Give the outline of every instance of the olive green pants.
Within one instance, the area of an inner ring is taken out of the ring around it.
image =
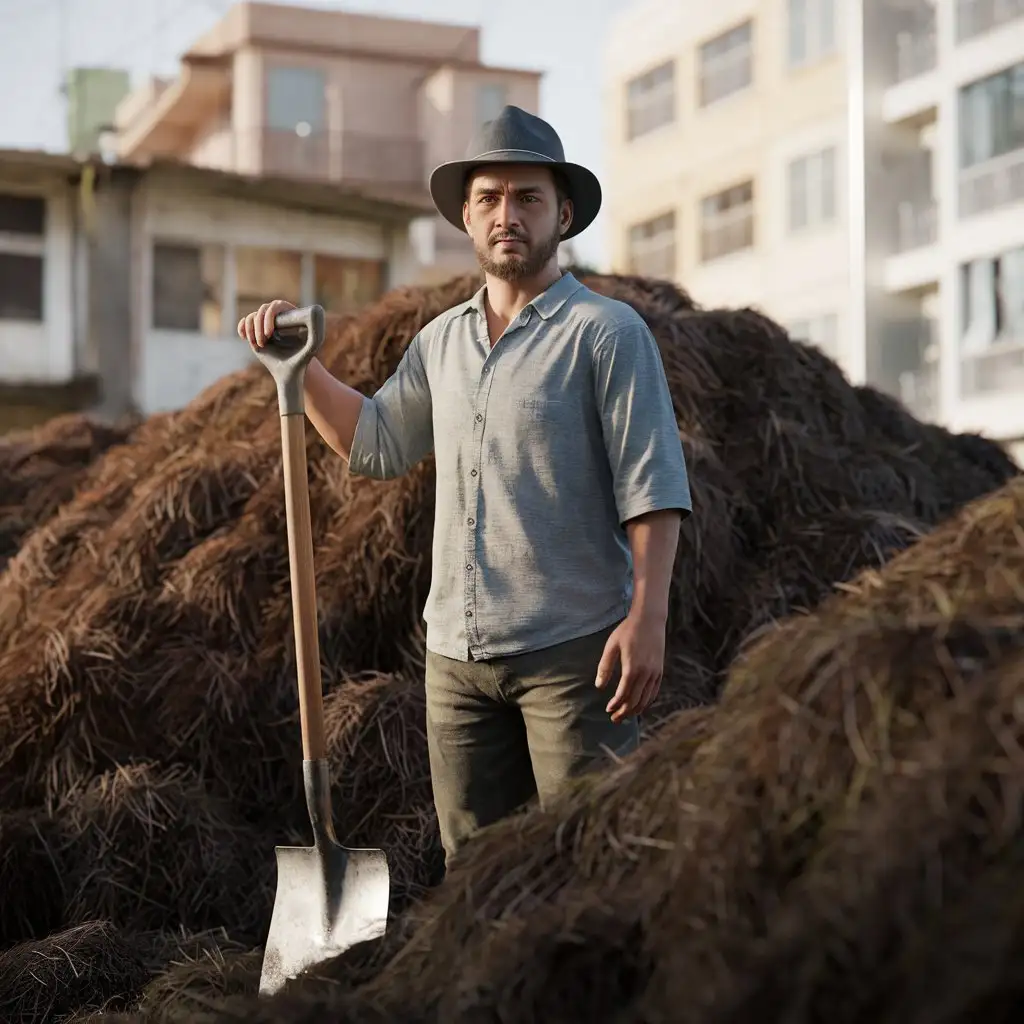
[[[475,830],[506,816],[537,794],[542,806],[566,780],[608,758],[608,751],[620,756],[636,749],[640,727],[636,718],[614,724],[605,709],[618,683],[617,673],[606,688],[595,687],[596,670],[612,626],[600,632],[535,652],[489,660],[463,662],[426,652],[426,724],[434,800],[447,862]]]

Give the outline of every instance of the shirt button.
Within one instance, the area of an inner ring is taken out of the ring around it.
[[[472,564],[467,564],[466,567],[467,572],[472,572],[473,568]]]
[[[477,414],[475,418],[478,423],[483,421],[482,420],[483,418],[481,414]]]
[[[475,478],[478,474],[477,470],[475,468],[471,470],[471,474],[470,475]]]
[[[466,616],[467,618],[471,618],[473,616],[473,612],[471,610],[467,610],[466,612]]]
[[[467,521],[468,521],[468,525],[471,526],[475,525],[475,521],[474,518],[470,517]]]
[[[489,368],[485,367],[482,372],[482,373],[485,377],[489,372]]]

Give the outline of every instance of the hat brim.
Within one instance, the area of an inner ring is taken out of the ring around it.
[[[463,217],[464,191],[466,176],[477,168],[502,163],[525,164],[533,163],[561,171],[566,177],[573,206],[573,218],[568,229],[562,238],[567,240],[579,234],[593,222],[601,208],[602,192],[598,178],[588,169],[575,163],[551,160],[542,155],[520,150],[502,150],[472,159],[447,162],[436,167],[430,175],[429,190],[434,204],[441,216],[459,230],[465,232]]]

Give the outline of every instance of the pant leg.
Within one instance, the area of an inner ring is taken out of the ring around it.
[[[463,662],[426,652],[426,726],[432,787],[442,842],[448,863],[467,839],[480,828],[510,814],[536,794],[534,779],[522,716],[518,708],[504,698],[499,689],[494,668],[487,662]]]
[[[609,627],[599,632],[548,648],[502,660],[511,677],[508,691],[522,711],[537,789],[542,804],[555,795],[566,780],[602,763],[611,763],[608,751],[622,757],[637,748],[639,741],[639,720],[635,717],[615,724],[605,709],[619,680],[617,673],[606,687],[599,690],[595,685],[596,671],[607,639],[614,627]]]

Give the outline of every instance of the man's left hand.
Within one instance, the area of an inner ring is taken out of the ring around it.
[[[622,666],[619,684],[606,709],[615,723],[642,713],[654,702],[660,689],[664,667],[666,621],[663,617],[631,611],[608,638],[598,667],[596,684],[599,689],[608,685],[617,662]]]

